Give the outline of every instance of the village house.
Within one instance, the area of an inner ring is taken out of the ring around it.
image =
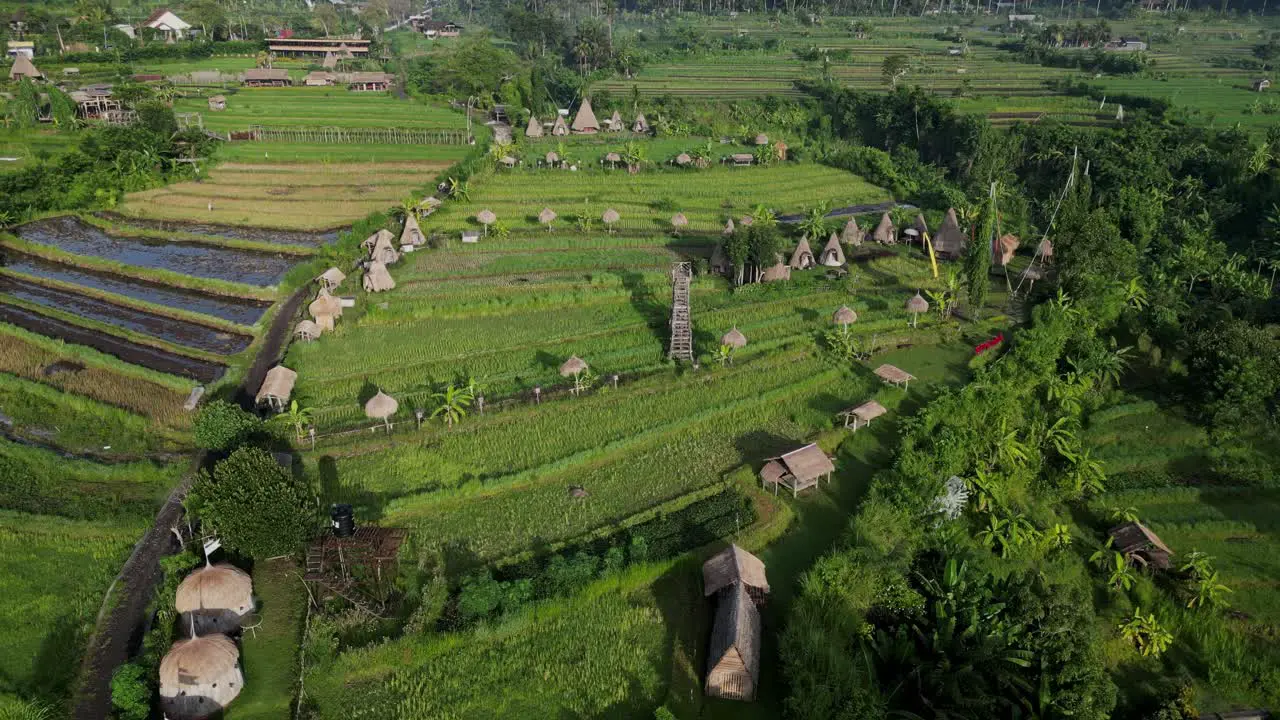
[[[161,33],[166,39],[170,41],[182,38],[193,27],[188,23],[184,21],[171,11],[165,8],[158,8],[144,21],[143,26]]]

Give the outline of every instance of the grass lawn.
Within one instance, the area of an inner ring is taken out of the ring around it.
[[[298,653],[308,596],[295,563],[289,558],[258,562],[253,571],[254,593],[258,601],[260,623],[255,630],[245,630],[241,645],[245,683],[244,690],[223,715],[226,720],[275,720],[289,717],[295,687],[298,677]]]

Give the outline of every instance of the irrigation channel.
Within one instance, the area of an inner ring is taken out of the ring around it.
[[[8,269],[35,278],[82,286],[132,299],[206,315],[250,327],[259,320],[270,306],[267,302],[205,294],[166,286],[111,274],[87,270],[20,253],[8,252],[2,264]]]
[[[206,223],[178,222],[131,217],[104,211],[95,213],[96,217],[137,228],[157,231],[190,233],[214,237],[308,247],[312,247],[331,243],[337,240],[339,233],[349,228],[341,227],[319,232],[311,232],[267,229],[263,228]]]
[[[242,283],[261,287],[274,286],[299,259],[296,255],[258,252],[191,242],[176,242],[114,236],[73,216],[62,216],[31,222],[14,229],[13,233],[25,241],[55,248],[73,254],[96,257],[138,267],[167,270],[196,277]]]
[[[11,276],[0,276],[0,292],[24,301],[91,320],[158,338],[173,344],[223,355],[232,355],[246,349],[253,340],[250,336],[225,331],[196,323],[107,302],[100,299],[65,290],[45,286]]]

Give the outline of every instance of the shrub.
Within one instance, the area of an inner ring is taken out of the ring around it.
[[[111,681],[112,704],[114,709],[114,717],[118,720],[145,720],[149,717],[151,708],[152,690],[149,682],[147,669],[138,663],[129,663],[119,667],[114,674]]]
[[[244,442],[260,426],[260,419],[227,401],[218,400],[205,405],[198,414],[194,423],[194,438],[198,447],[209,450],[223,452],[232,450]]]
[[[267,451],[253,447],[242,447],[217,464],[211,474],[202,474],[191,494],[190,504],[200,517],[218,531],[227,547],[255,558],[262,558],[295,553],[311,535],[314,524],[314,496],[305,481],[294,477],[290,471],[281,467]]]

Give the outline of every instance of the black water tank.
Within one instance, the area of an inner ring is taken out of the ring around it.
[[[334,504],[331,508],[331,516],[333,533],[335,537],[343,538],[352,536],[355,531],[355,525],[352,506],[349,504]]]

